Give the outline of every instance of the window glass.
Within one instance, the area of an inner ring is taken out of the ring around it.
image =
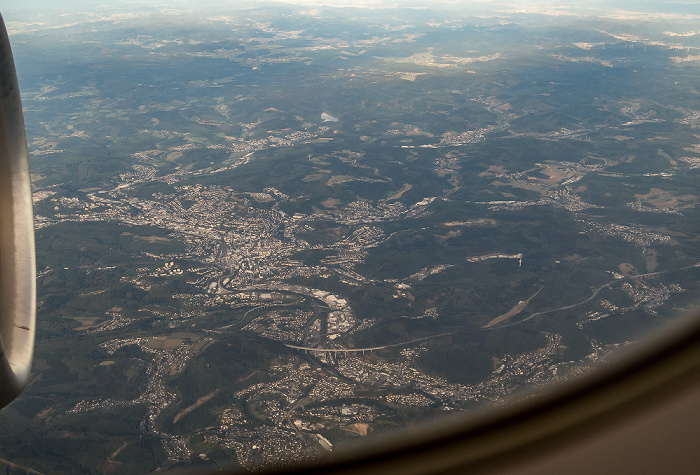
[[[288,2],[188,2],[36,3],[7,2],[2,12],[12,43],[23,101],[34,193],[37,258],[37,340],[32,380],[20,398],[0,413],[0,459],[41,471],[140,473],[186,465],[221,466],[235,462],[248,470],[323,456],[345,442],[405,428],[447,414],[502,404],[512,393],[584,374],[590,365],[694,308],[699,295],[700,33],[694,4],[619,1],[593,6],[574,3],[388,2],[373,0]]]

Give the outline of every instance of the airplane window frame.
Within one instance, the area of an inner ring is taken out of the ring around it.
[[[272,471],[276,473],[451,473],[476,473],[507,470],[512,473],[514,462],[532,460],[606,430],[619,423],[636,418],[650,409],[673,405],[680,395],[697,393],[700,376],[700,316],[687,318],[648,340],[624,351],[586,377],[578,380],[555,384],[540,393],[502,407],[478,411],[477,415],[457,416],[414,429],[421,434],[378,437],[372,447],[362,446],[342,448],[328,461]]]

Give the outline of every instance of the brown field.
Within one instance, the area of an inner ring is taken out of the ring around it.
[[[332,176],[327,182],[327,186],[331,186],[336,185],[355,180],[355,178],[351,176],[341,175],[335,175],[337,176]]]
[[[195,341],[199,341],[199,336],[193,333],[182,332],[178,332],[167,336],[160,336],[148,338],[144,341],[144,345],[150,349],[159,350],[172,350],[179,347],[186,338]]]
[[[345,427],[345,430],[351,433],[357,434],[363,437],[367,435],[369,427],[369,425],[365,423],[354,423],[356,424],[352,424]]]
[[[301,181],[306,182],[316,181],[327,178],[326,177],[326,175],[318,173],[315,174],[310,174],[301,179],[303,180]]]
[[[73,317],[73,319],[79,322],[82,325],[73,329],[76,331],[81,331],[96,327],[96,322],[102,318],[100,317]]]
[[[172,350],[178,348],[182,344],[183,340],[181,339],[162,336],[156,337],[150,337],[144,341],[144,346],[154,350]]]
[[[670,191],[662,190],[658,188],[652,188],[649,193],[645,195],[641,194],[634,195],[638,203],[646,202],[658,208],[678,209],[681,208],[693,208],[698,201],[697,196],[689,194],[679,196]]]
[[[647,272],[654,272],[658,265],[657,255],[657,251],[653,249],[648,249],[645,253],[646,264],[646,268]]]
[[[496,225],[496,220],[489,218],[480,218],[476,219],[464,221],[460,221],[446,222],[442,224],[449,227],[466,227],[479,226]]]
[[[212,399],[221,389],[217,389],[204,396],[199,398],[196,402],[186,408],[182,410],[177,414],[173,420],[173,423],[177,423],[180,419],[191,412],[198,407]]]
[[[620,271],[623,275],[634,275],[638,274],[637,268],[633,265],[631,263],[627,263],[623,262],[618,267]]]
[[[539,192],[543,192],[544,188],[543,184],[544,180],[542,180],[538,183],[536,180],[531,183],[525,183],[505,182],[496,180],[490,184],[497,188],[501,186],[505,186],[533,191]]]
[[[504,166],[496,165],[491,165],[488,169],[478,174],[478,176],[482,177],[487,176],[496,176],[501,175],[507,173],[507,171]]]
[[[166,237],[156,236],[144,236],[134,235],[134,239],[136,239],[146,241],[150,243],[161,242],[170,242],[172,239]]]
[[[412,189],[412,185],[407,183],[405,183],[400,190],[387,198],[387,201],[395,200],[401,198],[402,195],[408,191]]]
[[[170,162],[173,162],[182,157],[183,153],[179,151],[175,151],[177,152],[173,152],[169,153],[166,157],[166,160]]]

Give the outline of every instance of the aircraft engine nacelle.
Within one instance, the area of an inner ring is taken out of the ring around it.
[[[4,23],[0,15],[0,408],[6,406],[22,391],[28,380],[32,361],[35,333],[35,308],[36,288],[33,211],[25,129],[16,71],[7,33]]]

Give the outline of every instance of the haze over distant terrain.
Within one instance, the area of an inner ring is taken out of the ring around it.
[[[697,306],[700,273],[700,36],[697,3],[441,3],[364,1],[339,4],[312,0],[226,7],[214,2],[151,4],[124,1],[96,7],[87,2],[27,6],[13,1],[2,10],[12,41],[24,106],[34,191],[37,239],[38,317],[36,358],[31,383],[19,399],[0,413],[0,459],[41,472],[143,473],[185,465],[263,467],[319,457],[346,441],[404,428],[445,414],[503,402],[513,391],[579,375],[593,363]]]

